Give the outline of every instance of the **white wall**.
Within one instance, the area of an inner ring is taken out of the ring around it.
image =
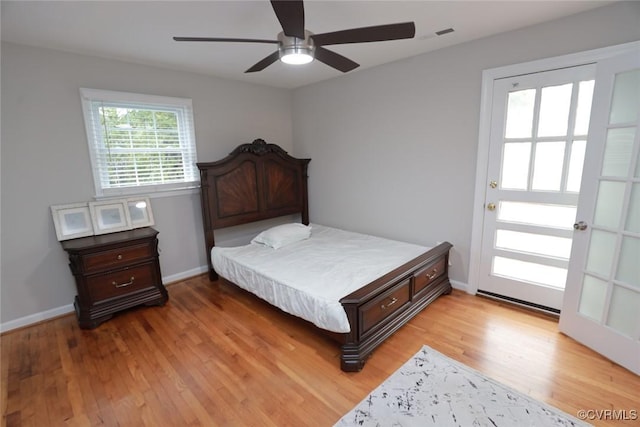
[[[490,68],[613,45],[640,39],[640,2],[624,2],[543,24],[444,49],[295,90],[293,99],[295,156],[312,158],[309,169],[310,212],[312,221],[431,246],[445,239],[453,244],[451,278],[463,287],[468,281],[468,272],[479,121],[482,70]]]
[[[94,192],[79,92],[82,87],[192,98],[199,161],[213,161],[224,157],[238,145],[259,138],[281,145],[287,151],[292,151],[291,91],[247,84],[234,81],[43,49],[3,43],[1,54],[2,67],[1,84],[2,89],[1,240],[2,251],[0,293],[0,321],[5,329],[68,310],[76,292],[66,255],[56,238],[49,205],[93,200]],[[206,264],[199,196],[198,192],[180,196],[150,199],[159,232],[161,269],[164,277],[178,277],[197,271]],[[219,244],[235,237],[232,230],[218,236]]]

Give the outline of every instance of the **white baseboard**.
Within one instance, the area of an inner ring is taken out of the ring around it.
[[[468,284],[454,280],[451,280],[450,278],[450,282],[453,288],[459,290],[461,290],[470,294]]]
[[[200,266],[189,270],[168,276],[164,276],[162,280],[165,285],[170,285],[175,282],[176,282],[208,272],[208,266]]]
[[[31,325],[57,317],[71,313],[75,311],[73,304],[69,304],[64,306],[59,307],[37,313],[6,322],[0,324],[0,333],[8,332],[8,331]],[[175,274],[162,277],[163,283],[170,285],[173,283],[208,272],[208,266],[202,266],[196,268]]]
[[[15,329],[27,326],[74,312],[74,307],[72,303],[67,305],[26,316],[0,324],[0,333],[2,333]]]

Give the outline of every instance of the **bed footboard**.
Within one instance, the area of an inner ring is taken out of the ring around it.
[[[341,356],[341,370],[346,371],[360,371],[371,352],[387,338],[410,320],[440,295],[449,294],[452,288],[448,276],[448,260],[451,243],[443,242],[420,256],[340,300],[349,320],[352,329],[344,338]]]

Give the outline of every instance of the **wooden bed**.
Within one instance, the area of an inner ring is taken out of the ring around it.
[[[218,276],[212,265],[211,250],[215,245],[214,230],[287,215],[299,214],[303,224],[309,225],[307,181],[307,169],[310,159],[298,159],[290,156],[279,146],[257,139],[251,143],[238,146],[230,155],[219,161],[197,164],[201,177],[201,203],[210,280],[217,280]],[[323,331],[341,343],[341,370],[346,371],[360,371],[373,350],[392,334],[438,297],[452,292],[448,276],[448,257],[451,244],[444,242],[339,300],[349,320],[350,332],[341,334],[328,331]]]

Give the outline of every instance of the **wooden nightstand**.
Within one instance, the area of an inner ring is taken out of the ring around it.
[[[139,305],[164,305],[168,299],[168,294],[162,282],[158,256],[158,248],[157,231],[151,228],[142,228],[133,230],[69,240],[61,242],[63,249],[68,252],[71,270],[75,278],[78,294],[75,298],[74,304],[80,327],[86,329],[94,328],[112,317],[116,312]]]

